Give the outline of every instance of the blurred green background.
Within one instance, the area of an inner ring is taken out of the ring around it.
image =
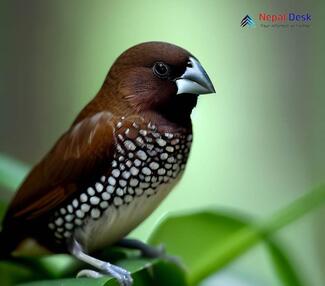
[[[0,58],[0,151],[32,165],[38,161],[68,127],[78,112],[98,91],[109,68],[117,56],[128,47],[141,42],[155,40],[171,42],[186,48],[198,58],[209,74],[217,91],[216,95],[202,96],[192,117],[194,126],[194,144],[186,172],[181,182],[155,213],[132,234],[137,237],[147,238],[157,221],[168,212],[214,207],[235,209],[259,218],[267,216],[324,180],[325,162],[325,115],[324,76],[325,72],[324,1],[188,1],[60,1],[1,1],[0,12],[1,49]],[[307,285],[317,286],[324,285],[325,277],[324,219],[325,213],[324,207],[276,234],[282,241]],[[312,14],[312,22],[309,28],[262,28],[258,25],[252,29],[239,27],[240,21],[247,13],[256,19],[259,12],[274,14],[287,12],[308,13]],[[248,277],[252,277],[262,285],[278,285],[261,248],[257,247],[227,269]]]

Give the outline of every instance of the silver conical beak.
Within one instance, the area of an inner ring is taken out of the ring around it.
[[[182,76],[176,79],[175,81],[178,89],[177,94],[182,94],[186,93],[195,94],[204,94],[215,93],[214,87],[209,77],[206,72],[198,61],[193,57],[189,57],[189,64]]]

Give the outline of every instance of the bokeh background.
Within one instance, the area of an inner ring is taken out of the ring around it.
[[[191,1],[125,1],[0,1],[0,50],[0,151],[33,165],[45,154],[62,132],[66,130],[78,112],[96,93],[115,58],[128,47],[141,42],[155,40],[172,42],[189,50],[200,60],[210,76],[218,93],[202,97],[193,115],[194,133],[194,144],[186,172],[180,184],[152,216],[132,234],[137,237],[146,238],[160,218],[166,213],[210,207],[242,211],[256,218],[266,217],[323,181],[325,168],[325,96],[324,17],[325,1],[215,1],[211,0]],[[324,207],[275,234],[286,248],[306,285],[319,286],[325,284]],[[259,12],[274,13],[311,13],[312,21],[309,28],[260,28],[240,28],[240,21],[247,13],[256,19]],[[261,247],[256,247],[229,267],[232,271],[258,281],[262,285],[278,285]]]

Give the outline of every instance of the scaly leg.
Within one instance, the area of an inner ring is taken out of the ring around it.
[[[81,246],[78,242],[74,240],[71,247],[71,254],[80,260],[100,270],[103,274],[108,274],[117,279],[117,280],[121,286],[130,286],[133,284],[133,280],[129,272],[122,268],[104,261],[95,258],[89,255],[84,252]],[[95,270],[82,270],[78,273],[77,277],[82,277],[80,276],[87,277],[98,278],[104,276],[100,272],[96,272]]]

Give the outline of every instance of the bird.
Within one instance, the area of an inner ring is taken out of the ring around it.
[[[183,175],[190,151],[193,137],[191,117],[192,110],[196,107],[199,95],[203,94],[216,93],[211,80],[197,58],[185,49],[170,43],[154,41],[138,44],[126,50],[115,60],[96,95],[81,111],[68,129],[58,140],[51,149],[30,172],[19,188],[9,206],[4,218],[0,235],[0,257],[9,257],[22,250],[32,241],[52,253],[68,253],[97,270],[82,270],[77,276],[98,277],[105,274],[113,276],[121,286],[129,286],[134,283],[131,274],[125,269],[94,257],[92,253],[120,242],[125,247],[138,249],[149,255],[154,255],[160,252],[140,241],[125,238],[128,234],[152,213],[178,182]]]

